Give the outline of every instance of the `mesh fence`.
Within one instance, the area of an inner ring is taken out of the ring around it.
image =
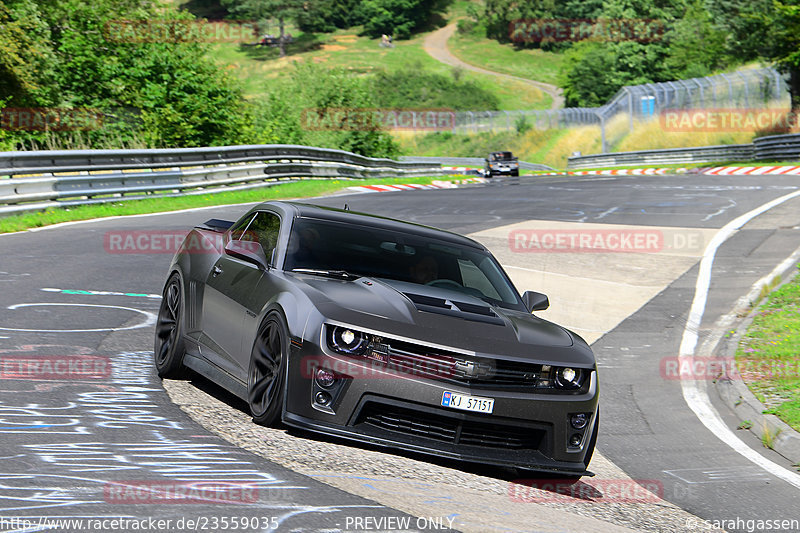
[[[606,105],[592,108],[567,108],[555,110],[492,111],[478,112],[457,112],[453,132],[470,133],[513,130],[565,128],[594,124],[603,126],[611,120],[621,115],[627,116],[632,130],[634,120],[650,120],[658,118],[664,112],[677,109],[743,108],[760,107],[789,107],[789,93],[782,75],[772,68],[755,68],[706,77],[622,87]]]

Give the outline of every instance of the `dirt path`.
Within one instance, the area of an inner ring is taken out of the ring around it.
[[[456,24],[452,23],[430,34],[425,38],[423,46],[426,52],[435,59],[446,64],[453,66],[457,66],[471,71],[517,81],[531,85],[540,89],[552,97],[552,102],[551,109],[557,109],[562,108],[564,104],[564,100],[561,89],[555,86],[550,84],[496,72],[472,65],[463,61],[452,54],[447,47],[447,42],[456,30]]]

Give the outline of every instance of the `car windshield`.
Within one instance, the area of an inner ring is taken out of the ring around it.
[[[317,273],[343,273],[413,283],[448,289],[473,296],[492,304],[520,310],[524,307],[515,289],[492,256],[485,251],[443,240],[378,227],[301,217],[295,220],[289,240],[284,269],[288,271],[313,271]]]

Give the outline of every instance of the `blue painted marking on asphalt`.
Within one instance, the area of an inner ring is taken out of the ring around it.
[[[4,430],[25,429],[35,429],[39,428],[52,427],[56,425],[54,424],[42,424],[38,425],[16,426],[0,427],[0,430]]]

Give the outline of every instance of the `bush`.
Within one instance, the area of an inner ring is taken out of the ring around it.
[[[413,32],[421,29],[445,12],[451,0],[365,0],[361,2],[360,11],[364,26],[364,32],[375,39],[383,34],[391,35],[398,39],[408,39]]]
[[[523,134],[530,130],[534,126],[530,122],[527,116],[523,114],[520,114],[515,121],[515,128],[518,134]]]
[[[457,110],[498,110],[499,100],[496,95],[487,91],[470,81],[458,81],[450,77],[433,73],[427,73],[415,69],[388,73],[379,73],[374,78],[375,102],[382,107],[446,108]]]
[[[319,128],[314,125],[315,114],[328,118],[339,109],[360,110],[379,107],[374,99],[374,91],[371,78],[360,77],[341,69],[329,69],[313,64],[297,65],[289,80],[276,82],[267,98],[253,103],[254,126],[252,135],[255,143],[282,143],[301,144],[346,150],[372,157],[395,157],[400,151],[389,133],[381,129],[380,125],[354,128],[332,129]]]

